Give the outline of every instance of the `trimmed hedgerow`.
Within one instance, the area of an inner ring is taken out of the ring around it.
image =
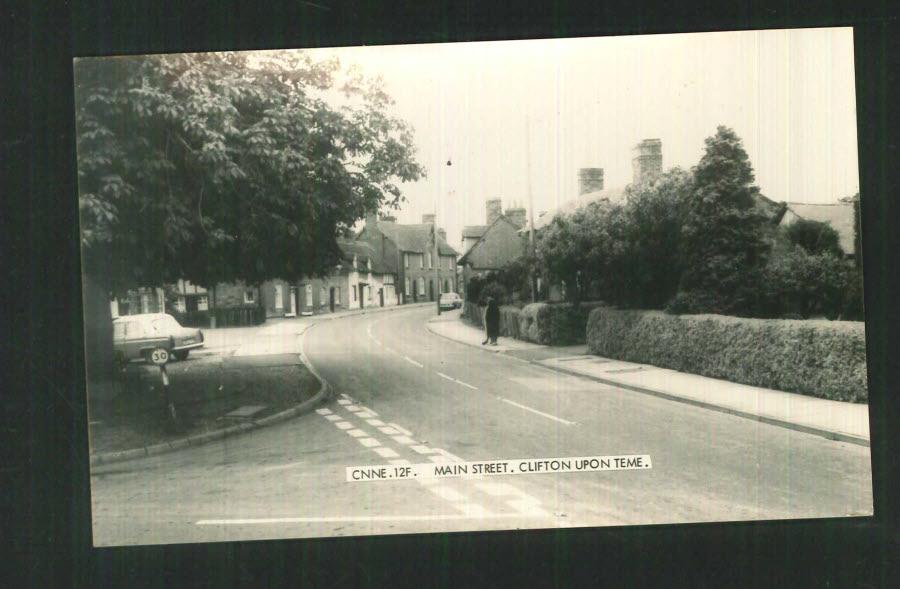
[[[587,341],[590,352],[605,357],[646,364],[751,385],[840,401],[867,402],[867,382],[864,322],[833,322],[825,320],[763,320],[711,315],[675,316],[656,311],[627,311],[599,308],[590,313],[587,328]]]

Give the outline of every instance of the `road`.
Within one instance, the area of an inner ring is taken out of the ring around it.
[[[830,517],[872,514],[870,449],[592,382],[440,338],[425,329],[433,308],[417,308],[325,321],[306,332],[299,341],[312,363],[334,388],[337,396],[317,411],[271,427],[196,448],[139,460],[96,467],[91,471],[95,545],[145,544],[406,533]],[[397,479],[348,483],[346,466],[432,464],[468,461],[648,454],[653,468],[596,472],[522,474],[472,477]],[[288,330],[282,336],[288,343],[299,338]]]

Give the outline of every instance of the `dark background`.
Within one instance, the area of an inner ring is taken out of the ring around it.
[[[498,582],[528,587],[584,585],[758,586],[879,587],[896,584],[900,548],[897,473],[898,364],[898,204],[893,195],[897,179],[898,10],[885,3],[831,2],[723,2],[663,4],[637,1],[618,3],[458,2],[226,1],[209,3],[100,1],[0,4],[0,41],[3,45],[0,168],[8,178],[2,185],[2,254],[7,260],[1,308],[5,327],[0,335],[3,436],[0,446],[0,577],[4,586],[56,586],[293,585],[465,586]],[[92,549],[72,86],[73,56],[643,34],[850,25],[855,27],[857,104],[875,501],[875,518],[406,536],[100,549]]]

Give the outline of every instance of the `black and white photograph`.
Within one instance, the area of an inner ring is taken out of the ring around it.
[[[443,533],[867,517],[874,515],[863,275],[853,28],[843,27],[346,47],[76,57],[73,66],[93,546],[98,547]]]

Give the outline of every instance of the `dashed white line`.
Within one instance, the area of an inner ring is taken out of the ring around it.
[[[469,388],[474,390],[478,390],[477,387],[459,380],[458,379],[454,379],[455,382],[461,385]]]
[[[344,405],[350,405],[351,403],[351,401],[349,399],[345,398],[343,399],[339,399],[338,402],[339,404]]]
[[[370,418],[377,417],[377,413],[373,411],[368,409],[364,409],[364,410],[357,413],[356,415],[357,417],[365,419]]]
[[[399,431],[403,433],[407,436],[413,436],[412,432],[400,426],[395,423],[388,423],[388,425]]]
[[[384,434],[393,436],[399,434],[397,430],[393,428],[388,426],[383,426],[385,427],[379,427],[379,430]]]
[[[437,371],[436,370],[436,374],[443,378],[448,380],[452,381],[456,380],[454,378],[447,375],[441,372]]]
[[[366,436],[367,434],[363,430],[359,429],[352,429],[347,431],[347,433],[351,436],[356,438],[360,438]]]
[[[328,415],[323,416],[330,421],[338,421],[342,419],[342,417],[338,415],[332,414]]]
[[[423,369],[424,365],[404,355],[404,359],[412,364],[417,366],[418,367]]]
[[[439,448],[435,448],[436,452],[448,458],[453,461],[459,462],[463,462],[465,461],[461,458],[443,449]]]
[[[427,446],[423,445],[415,445],[410,447],[416,452],[420,454],[427,455],[436,453],[436,452]]]
[[[360,406],[356,405],[348,405],[344,408],[348,410],[355,413],[356,412],[363,411],[363,410]]]
[[[377,419],[367,419],[367,423],[373,426],[379,427],[385,425],[385,423]]]
[[[322,409],[317,409],[316,412],[321,415],[328,415],[333,413],[328,409],[326,408],[320,408]]]
[[[336,422],[335,425],[339,428],[343,430],[348,430],[353,428],[354,427],[352,423],[344,421],[340,421],[342,422]]]
[[[379,441],[373,438],[362,437],[360,438],[356,438],[358,442],[364,446],[369,448],[373,448],[382,445]]]
[[[381,456],[385,458],[395,458],[399,456],[397,452],[392,449],[385,447],[376,447],[372,449]]]
[[[408,445],[416,443],[413,439],[407,436],[394,436],[393,438],[395,442],[405,445]]]
[[[540,411],[501,397],[498,397],[499,400],[508,404],[518,407],[522,409],[542,416],[549,419],[562,423],[566,425],[574,425],[575,423]]]

